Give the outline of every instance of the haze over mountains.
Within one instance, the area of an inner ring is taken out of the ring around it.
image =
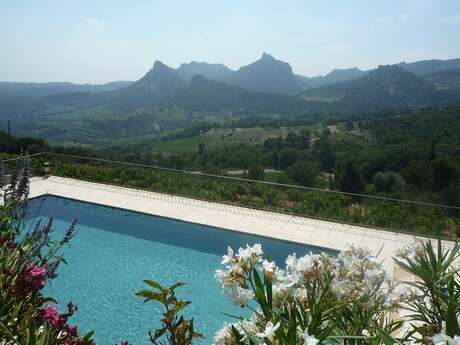
[[[357,68],[343,69],[335,69],[325,76],[309,78],[295,74],[289,64],[264,53],[259,60],[234,71],[221,64],[211,64],[203,62],[184,63],[176,69],[170,67],[159,61],[155,62],[152,69],[136,82],[115,82],[102,85],[78,85],[67,83],[16,83],[0,82],[0,116],[5,117],[13,117],[19,114],[38,113],[57,107],[70,107],[74,109],[102,106],[107,107],[112,111],[132,109],[148,106],[166,106],[174,104],[185,109],[195,110],[218,111],[268,112],[284,114],[290,114],[304,111],[324,111],[371,112],[386,109],[396,109],[415,108],[431,105],[447,104],[460,101],[460,86],[459,79],[460,59],[444,60],[430,60],[379,67],[370,71],[362,71]]]

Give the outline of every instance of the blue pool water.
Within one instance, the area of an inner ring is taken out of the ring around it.
[[[72,320],[79,326],[81,332],[95,329],[95,339],[98,344],[106,345],[125,340],[138,345],[148,344],[147,334],[157,326],[161,311],[160,304],[143,304],[143,300],[133,294],[144,287],[143,279],[153,279],[165,285],[178,281],[187,282],[186,286],[177,291],[177,297],[193,301],[185,313],[194,317],[196,329],[207,336],[201,344],[211,344],[213,335],[226,319],[231,321],[224,313],[241,315],[241,309],[231,304],[222,293],[213,276],[228,245],[236,248],[248,244],[261,243],[268,256],[280,264],[288,254],[295,252],[300,255],[310,252],[325,251],[323,249],[220,229],[98,205],[51,196],[36,198],[31,203],[28,225],[40,219],[44,222],[53,215],[55,236],[60,239],[73,219],[77,219],[77,234],[64,254],[69,265],[60,265],[59,275],[44,291],[58,300],[61,310],[70,300],[80,308]]]

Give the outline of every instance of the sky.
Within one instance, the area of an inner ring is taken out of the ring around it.
[[[27,82],[67,81],[77,83],[103,83],[116,80],[136,80],[143,76],[157,59],[172,67],[191,61],[219,62],[235,69],[257,60],[265,51],[277,58],[290,63],[295,73],[308,76],[323,75],[335,68],[358,67],[362,69],[374,68],[379,65],[426,59],[460,58],[460,0],[203,0],[188,1],[166,0],[0,0],[0,80]]]

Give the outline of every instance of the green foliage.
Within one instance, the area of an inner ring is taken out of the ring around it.
[[[255,164],[249,168],[248,173],[247,175],[249,179],[254,180],[263,180],[265,175],[264,167],[263,166],[259,164]]]
[[[316,153],[318,157],[318,159],[322,167],[325,171],[331,171],[334,166],[336,158],[334,153],[332,149],[331,143],[327,137],[323,137],[316,143],[315,144]]]
[[[364,192],[365,184],[363,179],[361,173],[359,166],[357,162],[353,160],[346,160],[339,163],[338,171],[336,175],[336,180],[338,184],[340,190],[345,192],[356,193],[358,194]]]
[[[389,201],[359,200],[361,204],[357,204],[353,198],[337,194],[301,191],[293,188],[282,188],[274,186],[252,184],[240,181],[211,178],[199,174],[193,175],[122,166],[115,167],[102,164],[90,164],[83,162],[74,162],[56,157],[51,162],[52,173],[56,175],[155,191],[162,193],[179,195],[200,199],[280,212],[294,213],[303,216],[326,219],[332,221],[347,222],[407,231],[413,233],[437,235],[443,234],[447,231],[455,231],[459,226],[460,222],[456,215],[451,215],[439,209],[418,207]],[[209,172],[221,173],[219,171],[209,170]]]
[[[459,321],[456,316],[460,314],[460,290],[459,269],[456,262],[460,257],[460,245],[455,243],[451,249],[444,248],[439,240],[436,248],[428,241],[400,251],[395,258],[396,263],[403,269],[416,277],[415,281],[407,284],[411,287],[404,299],[404,308],[409,311],[408,319],[413,321],[414,330],[411,335],[422,344],[431,344],[432,333],[444,333],[451,337],[458,336],[460,332]]]
[[[163,307],[163,316],[161,320],[161,328],[156,329],[154,333],[149,331],[150,340],[153,344],[160,345],[164,344],[177,345],[188,345],[192,344],[193,340],[199,338],[203,338],[203,335],[194,331],[193,319],[188,320],[180,313],[192,302],[177,299],[177,298],[174,290],[186,284],[180,282],[176,283],[169,287],[163,287],[155,281],[149,280],[144,280],[144,283],[150,288],[136,292],[136,295],[144,298],[144,303],[155,301],[160,303]]]
[[[310,187],[313,186],[314,179],[316,170],[312,164],[308,162],[304,161],[298,161],[287,169],[287,173],[289,178],[298,183],[304,186]]]
[[[389,171],[385,172],[379,172],[374,175],[373,179],[373,183],[377,191],[390,193],[396,190],[401,190],[405,187],[405,182],[403,178],[399,174],[392,172]]]

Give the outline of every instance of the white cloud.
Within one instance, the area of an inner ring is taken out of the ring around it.
[[[85,20],[86,23],[94,27],[99,28],[103,28],[105,25],[106,24],[102,21],[93,17],[86,17]]]

